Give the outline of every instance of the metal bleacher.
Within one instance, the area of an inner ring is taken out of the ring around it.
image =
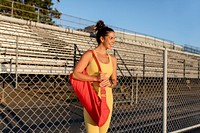
[[[20,73],[43,74],[70,74],[66,72],[73,70],[73,64],[74,58],[73,54],[74,50],[74,44],[77,45],[79,50],[83,52],[96,46],[95,38],[91,37],[89,33],[74,30],[66,28],[61,28],[54,26],[50,26],[38,23],[26,21],[22,21],[14,20],[14,18],[5,17],[1,21],[0,33],[1,35],[0,39],[1,43],[1,60],[4,61],[4,70],[9,71],[12,73],[15,69],[15,65],[11,65],[10,63],[16,63],[16,58],[18,58],[17,67],[17,72]],[[121,62],[117,55],[119,65],[125,75],[129,73],[124,67],[125,65],[136,75],[143,76],[148,75],[148,71],[152,72],[153,71],[156,73],[155,76],[162,75],[162,70],[160,71],[162,68],[163,58],[162,60],[163,52],[163,47],[174,48],[174,44],[156,39],[144,37],[140,35],[136,35],[134,39],[129,33],[123,33],[116,31],[116,42],[113,49],[118,51],[119,56],[123,57],[123,61],[125,64]],[[110,50],[109,53],[114,54],[114,50]],[[17,48],[19,53],[15,53]],[[144,63],[144,59],[149,62]],[[144,64],[145,66],[145,74],[144,74]],[[157,44],[162,43],[162,46]],[[122,74],[118,71],[119,75]],[[180,48],[177,45],[176,48]],[[6,64],[5,62],[11,62]]]

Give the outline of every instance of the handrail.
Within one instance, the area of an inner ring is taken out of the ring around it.
[[[76,58],[77,56],[77,52],[75,51],[78,51],[80,57],[81,56],[82,56],[81,52],[76,44],[74,44],[74,67],[75,67],[77,62]]]
[[[122,63],[123,64],[130,75],[132,79],[132,74],[130,72],[128,68],[121,57],[117,50],[114,49],[114,55],[116,55],[117,54],[120,59]]]
[[[118,64],[117,67],[123,77],[124,77],[124,75],[120,67],[119,66]],[[116,53],[114,48],[114,55],[115,57],[115,53]]]
[[[198,47],[196,47],[188,45],[185,44],[184,47],[184,51],[187,52],[193,53],[196,54],[200,54],[200,48]]]

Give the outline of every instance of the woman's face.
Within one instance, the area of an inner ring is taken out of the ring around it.
[[[102,40],[102,43],[105,48],[108,49],[112,48],[115,42],[115,32],[109,32],[108,35],[103,38],[103,36],[101,40]]]

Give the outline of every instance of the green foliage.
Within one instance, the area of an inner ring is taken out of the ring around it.
[[[0,12],[2,13],[9,14],[10,11],[11,13],[12,7],[12,3],[10,1],[4,0],[0,0]]]
[[[6,0],[0,0],[0,12],[3,14],[12,16],[25,19],[27,20],[38,21],[44,23],[54,24],[53,19],[54,18],[60,18],[61,14],[58,10],[53,10],[52,7],[54,5],[52,2],[52,0],[16,0],[12,1]],[[13,9],[12,11],[12,7],[13,5]],[[22,3],[23,2],[25,3]]]

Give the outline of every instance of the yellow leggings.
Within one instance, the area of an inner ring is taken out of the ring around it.
[[[106,98],[107,104],[110,110],[110,113],[108,119],[105,124],[101,127],[98,127],[94,122],[88,113],[85,109],[84,107],[84,117],[85,125],[87,133],[107,133],[108,127],[109,129],[112,114],[113,106],[113,101],[112,88],[106,88]]]

